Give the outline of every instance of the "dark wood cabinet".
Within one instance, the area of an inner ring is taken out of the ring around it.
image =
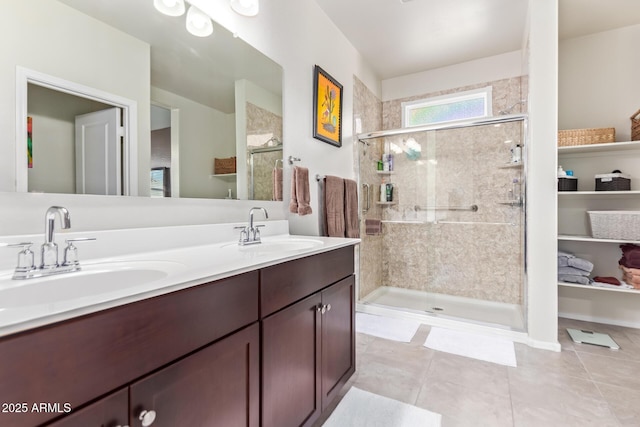
[[[144,411],[155,413],[154,427],[200,426],[215,427],[259,427],[259,327],[256,323],[187,357],[135,383],[130,386],[130,426],[140,425],[140,414]]]
[[[69,403],[73,415],[87,404],[127,385],[258,320],[258,307],[259,275],[257,270],[232,277],[87,315],[6,337],[0,339],[0,394],[4,402],[26,402],[30,410],[32,403]],[[63,414],[52,411],[29,411],[22,413],[0,413],[0,426],[25,427],[39,426],[58,418]]]
[[[322,292],[322,302],[327,311],[322,317],[322,365],[321,374],[322,410],[326,409],[330,402],[335,398],[342,387],[355,371],[355,280],[351,275]]]
[[[311,425],[328,405],[355,370],[354,295],[354,277],[352,275],[335,284],[304,299],[262,320],[262,427],[294,427]]]
[[[0,413],[0,426],[25,427],[108,427],[141,426],[140,415],[144,410],[155,417],[152,426],[291,427],[312,425],[354,371],[354,250],[350,246],[268,267],[0,338],[0,394],[4,402],[29,406],[23,413]],[[33,411],[32,404],[50,404],[46,411]]]
[[[111,394],[85,407],[66,416],[59,421],[47,425],[47,427],[122,427],[129,425],[128,420],[128,410],[129,406],[128,401],[129,396],[127,387]]]
[[[319,363],[321,347],[321,318],[317,310],[322,301],[319,292],[293,305],[276,313],[262,321],[262,427],[295,427],[313,422],[320,415],[321,407],[320,384],[318,380],[320,367]]]

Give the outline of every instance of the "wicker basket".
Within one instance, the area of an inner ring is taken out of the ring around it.
[[[590,129],[584,129],[562,130],[558,131],[558,146],[573,146],[594,144],[603,143],[610,143],[615,141],[615,128],[592,128]]]
[[[232,157],[228,158],[214,158],[214,174],[227,174],[236,173],[236,157]]]
[[[640,110],[637,110],[631,117],[631,139],[632,141],[636,141],[640,140]]]
[[[591,223],[592,237],[597,238],[623,240],[640,240],[640,211],[587,211]]]

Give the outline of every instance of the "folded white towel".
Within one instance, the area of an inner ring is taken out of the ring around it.
[[[588,276],[590,273],[590,271],[587,271],[573,267],[558,267],[558,275],[571,275]]]
[[[589,272],[593,271],[594,265],[590,261],[580,258],[575,257],[573,258],[567,258],[568,266],[572,267]]]

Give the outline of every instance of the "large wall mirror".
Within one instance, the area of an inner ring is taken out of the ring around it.
[[[283,192],[273,186],[278,184],[276,169],[282,168],[282,67],[215,22],[213,35],[198,38],[188,32],[185,25],[187,14],[177,17],[164,16],[154,8],[152,0],[10,0],[11,21],[16,24],[0,31],[5,39],[16,39],[15,58],[1,59],[0,77],[13,65],[17,84],[16,179],[18,191],[85,194],[116,194],[161,197],[219,198],[273,200]]]

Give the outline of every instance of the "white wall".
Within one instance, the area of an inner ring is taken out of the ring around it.
[[[385,80],[382,81],[382,101],[386,101],[408,97],[492,81],[522,76],[522,51],[515,51],[508,53],[479,59],[436,69]]]
[[[640,58],[637,43],[640,38],[640,24],[562,41],[559,45],[559,78],[561,83],[559,87],[559,129],[616,127],[616,141],[630,141],[630,116],[640,108],[640,79],[637,74],[640,69]]]
[[[209,178],[214,171],[214,158],[225,158],[233,156],[235,152],[235,123],[234,114],[227,114],[172,93],[152,86],[151,95],[151,101],[173,109],[178,109],[180,118],[179,127],[180,197],[213,198],[224,198],[227,194],[228,183],[219,178]]]
[[[3,10],[0,16],[0,94],[0,127],[3,131],[0,139],[0,191],[15,191],[16,115],[16,68],[18,66],[137,101],[139,118],[149,117],[149,74],[150,60],[148,44],[131,37],[55,1],[49,0],[22,0],[3,3]],[[149,136],[149,120],[138,120],[138,156],[140,160],[139,187],[140,194],[148,194]]]

